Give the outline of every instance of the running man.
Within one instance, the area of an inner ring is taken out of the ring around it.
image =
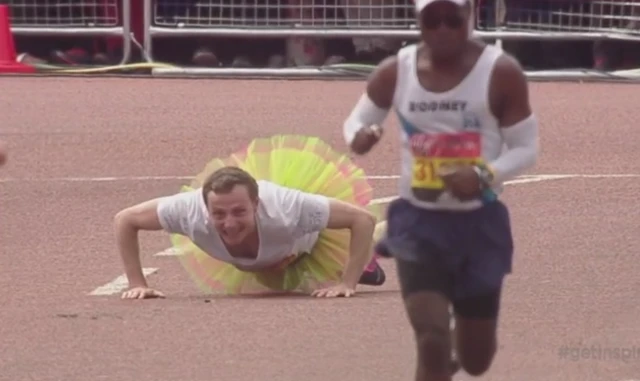
[[[381,250],[395,257],[404,301],[409,320],[415,333],[418,355],[415,381],[450,381],[456,369],[451,367],[452,345],[456,348],[459,364],[469,375],[480,376],[490,368],[497,346],[497,324],[503,280],[512,268],[513,243],[508,209],[498,198],[504,182],[535,166],[539,150],[537,121],[530,107],[527,80],[518,62],[496,47],[471,38],[469,26],[472,5],[466,0],[416,0],[416,11],[421,33],[421,43],[401,49],[396,56],[384,60],[370,76],[364,93],[344,123],[345,140],[356,154],[365,155],[380,140],[382,124],[393,107],[401,123],[401,175],[399,183],[400,197],[388,206],[387,235],[380,243]],[[453,310],[456,326],[452,343],[449,316],[450,305]]]
[[[234,154],[226,162],[215,159],[196,179],[193,187],[174,195],[150,200],[125,209],[117,214],[115,220],[117,242],[130,287],[121,297],[128,299],[163,297],[162,293],[148,286],[142,271],[139,253],[138,230],[163,230],[171,234],[183,264],[194,280],[208,292],[233,294],[296,291],[307,291],[318,297],[353,296],[357,284],[380,285],[385,281],[384,271],[372,257],[376,216],[365,207],[370,201],[371,190],[360,169],[345,161],[346,156],[332,162],[314,154],[314,150],[325,155],[333,151],[317,139],[286,136],[255,140],[246,151]]]

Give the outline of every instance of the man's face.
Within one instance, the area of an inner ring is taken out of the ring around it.
[[[468,24],[470,15],[468,7],[459,6],[451,2],[442,0],[429,5],[419,14],[419,22],[421,30],[422,39],[428,47],[433,57],[443,59],[451,58],[461,51],[468,39]]]
[[[224,242],[229,245],[237,245],[242,243],[256,230],[255,214],[257,209],[258,201],[250,198],[247,187],[240,185],[236,185],[230,192],[223,194],[216,194],[210,191],[207,195],[209,217]]]

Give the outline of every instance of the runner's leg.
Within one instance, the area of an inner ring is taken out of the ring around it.
[[[377,246],[395,258],[402,295],[409,320],[414,332],[418,355],[415,378],[416,381],[450,381],[457,368],[452,360],[451,305],[455,283],[454,275],[459,261],[451,251],[453,234],[451,230],[456,221],[450,213],[429,211],[417,208],[405,200],[399,199],[389,205],[387,235]]]
[[[500,289],[486,294],[456,300],[454,304],[456,323],[456,343],[458,359],[462,368],[469,374],[473,376],[480,376],[489,370],[497,349],[497,322],[500,300]]]
[[[399,259],[396,259],[399,278],[406,311],[411,325],[414,331],[418,355],[418,362],[415,377],[415,381],[450,381],[452,375],[457,369],[451,362],[452,344],[450,328],[450,309],[451,279],[443,268],[434,262],[430,263],[410,262]]]
[[[465,263],[461,270],[453,304],[456,321],[456,341],[459,360],[463,369],[469,374],[476,376],[482,375],[489,370],[497,350],[497,331],[502,287],[504,278],[511,270],[513,247],[509,216],[506,206],[500,202],[494,202],[468,216],[472,222],[465,234],[466,238],[462,248],[466,253]]]

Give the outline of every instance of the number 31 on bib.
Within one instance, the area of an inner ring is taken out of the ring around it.
[[[482,162],[482,158],[440,158],[414,157],[412,184],[411,182],[412,188],[433,189],[444,189],[444,183],[440,175],[449,171],[455,170],[455,168],[465,165],[474,165]]]
[[[464,165],[474,165],[482,162],[481,151],[481,140],[479,134],[465,132],[456,134],[422,135],[412,138],[413,172],[411,188],[418,189],[440,190],[445,187],[440,174]]]

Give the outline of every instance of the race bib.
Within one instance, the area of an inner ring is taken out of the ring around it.
[[[454,134],[419,134],[411,137],[411,147],[413,158],[413,167],[411,183],[411,187],[414,194],[418,199],[433,202],[444,192],[444,183],[440,174],[459,166],[479,164],[483,162],[481,155],[481,138],[479,134],[474,132],[463,132]]]
[[[412,188],[435,189],[444,189],[444,183],[439,174],[445,172],[458,166],[479,164],[482,160],[478,158],[462,158],[458,159],[444,158],[414,157],[413,174],[411,186]]]

